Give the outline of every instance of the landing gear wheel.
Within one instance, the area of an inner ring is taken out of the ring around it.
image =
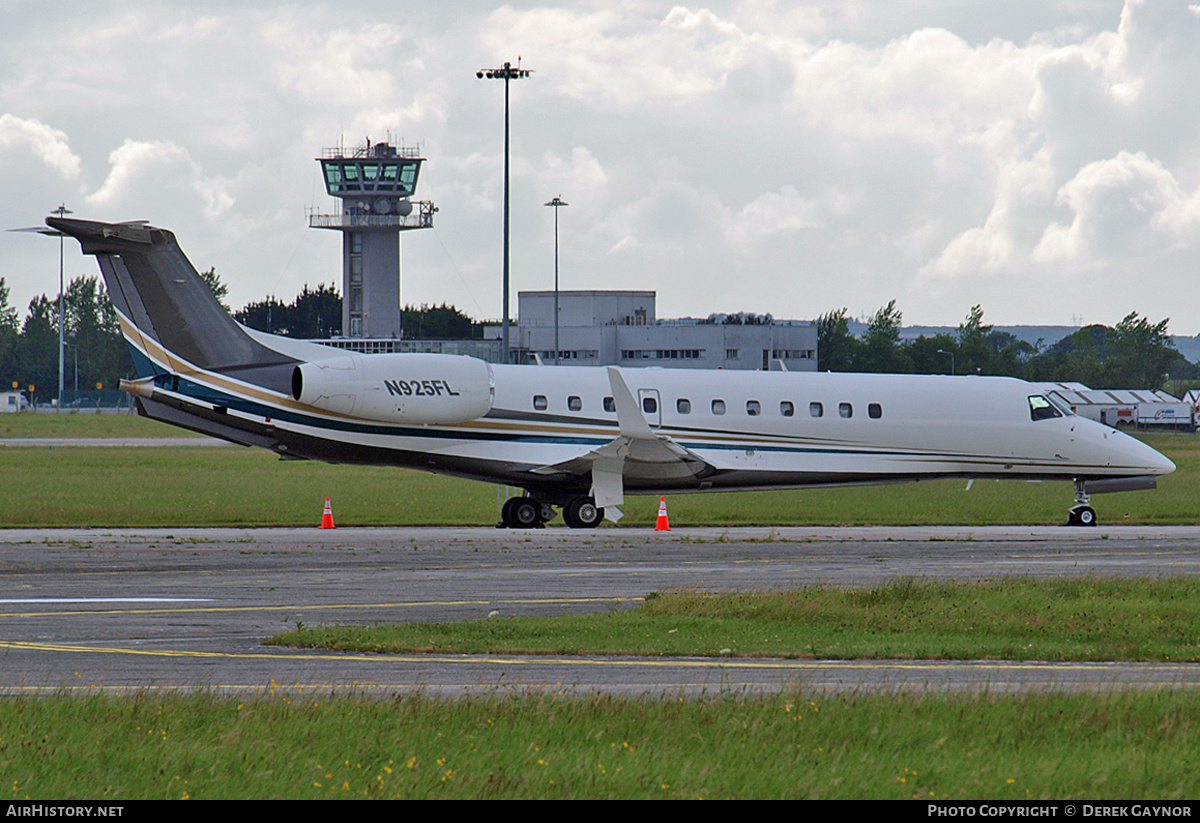
[[[596,506],[593,497],[573,497],[564,508],[563,517],[568,526],[572,528],[595,528],[603,518],[604,510]]]
[[[511,528],[533,528],[542,525],[542,506],[530,497],[514,497],[506,501],[502,509],[502,525]]]
[[[515,527],[512,511],[514,506],[520,498],[518,497],[513,497],[506,500],[503,505],[501,511],[501,521],[497,524],[497,528],[511,528]]]
[[[1096,526],[1096,513],[1090,506],[1084,505],[1078,505],[1070,509],[1067,526],[1077,526],[1092,527]]]

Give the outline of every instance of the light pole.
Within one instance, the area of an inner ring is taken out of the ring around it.
[[[532,71],[520,68],[520,57],[516,68],[506,61],[501,68],[494,69],[482,69],[477,72],[477,79],[504,79],[505,95],[504,144],[503,260],[502,335],[502,345],[504,362],[508,362],[510,357],[509,346],[509,81],[527,77]]]
[[[559,196],[544,204],[548,207],[553,207],[555,216],[555,268],[554,291],[554,321],[555,365],[559,365],[560,357],[559,334],[559,246],[558,213],[560,208],[570,205]]]
[[[78,393],[78,344],[74,342],[66,342],[63,346],[73,348],[74,376],[74,391]],[[60,401],[60,408],[61,406],[61,399]]]
[[[60,293],[58,319],[59,332],[58,349],[58,405],[61,409],[61,401],[64,388],[64,360],[65,300],[64,277],[64,247],[63,242],[66,234],[56,229],[44,226],[27,228],[12,229],[8,231],[33,232],[48,236],[57,236],[60,241]],[[67,214],[74,213],[63,205],[51,211],[61,218]]]
[[[951,369],[950,375],[952,376],[955,374],[954,363],[954,352],[945,350],[939,348],[936,352],[950,355]]]
[[[59,309],[58,372],[59,376],[58,385],[58,410],[61,411],[64,387],[65,323],[64,257],[63,244],[65,235],[61,232],[56,232],[60,241],[60,292]],[[61,204],[54,212],[61,218],[73,212]]]

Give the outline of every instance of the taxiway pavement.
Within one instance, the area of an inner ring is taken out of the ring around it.
[[[415,690],[448,695],[521,689],[673,695],[803,688],[813,690],[986,688],[992,691],[1200,685],[1200,666],[1183,664],[1068,664],[983,661],[851,661],[418,655],[393,656],[289,650],[261,645],[265,638],[297,625],[472,619],[497,611],[501,616],[590,612],[632,607],[650,592],[687,587],[726,592],[816,584],[875,585],[901,577],[976,580],[1018,575],[1035,577],[1200,575],[1200,527],[1123,527],[1088,529],[1008,527],[798,528],[681,528],[664,533],[618,528],[579,531],[556,528],[528,531],[458,528],[0,530],[0,693],[41,693],[78,690],[199,689],[236,693],[357,691],[388,694]]]

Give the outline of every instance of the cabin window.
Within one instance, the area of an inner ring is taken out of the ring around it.
[[[603,398],[603,407],[605,412],[612,413],[616,411],[614,398],[611,396],[607,396]]]
[[[647,396],[642,399],[642,405],[643,411],[647,414],[656,414],[658,410],[657,407],[657,399],[651,396]]]
[[[569,396],[567,400],[567,406],[570,411],[578,412],[582,410],[582,399],[578,396]]]
[[[1035,421],[1060,417],[1064,415],[1045,396],[1039,395],[1034,396],[1029,396],[1028,400],[1030,408],[1031,419]]]
[[[677,401],[677,412],[680,414],[690,414],[691,410],[691,406],[690,399],[684,398],[679,398]]]
[[[819,402],[810,402],[809,407],[810,417],[819,418],[823,416],[823,404]]]
[[[784,417],[793,417],[795,412],[794,404],[790,401],[781,401],[780,406],[780,414]]]
[[[533,408],[540,411],[548,409],[548,402],[546,396],[542,395],[535,395],[533,398]]]
[[[870,403],[868,406],[868,414],[871,419],[880,419],[882,416],[882,409],[880,403]]]
[[[838,411],[841,418],[852,418],[853,414],[853,408],[851,404],[843,402],[844,403],[839,403]]]
[[[758,416],[761,412],[761,406],[758,400],[749,400],[746,404],[746,412],[748,416]]]
[[[724,400],[716,399],[711,402],[711,410],[714,415],[724,415],[726,411],[726,405]]]

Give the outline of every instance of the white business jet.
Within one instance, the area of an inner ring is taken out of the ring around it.
[[[1063,399],[1013,378],[492,365],[472,357],[408,353],[362,355],[251,330],[233,321],[183,254],[171,232],[142,223],[112,224],[51,217],[46,224],[79,240],[85,253],[96,256],[140,377],[121,386],[136,396],[139,414],[230,441],[270,449],[285,458],[402,466],[525,489],[502,506],[503,526],[538,527],[561,511],[568,526],[582,529],[620,518],[625,495],[877,484],[950,477],[1074,481],[1076,496],[1068,524],[1095,525],[1092,493],[1152,488],[1176,466],[1160,453],[1125,434],[1073,414]]]

